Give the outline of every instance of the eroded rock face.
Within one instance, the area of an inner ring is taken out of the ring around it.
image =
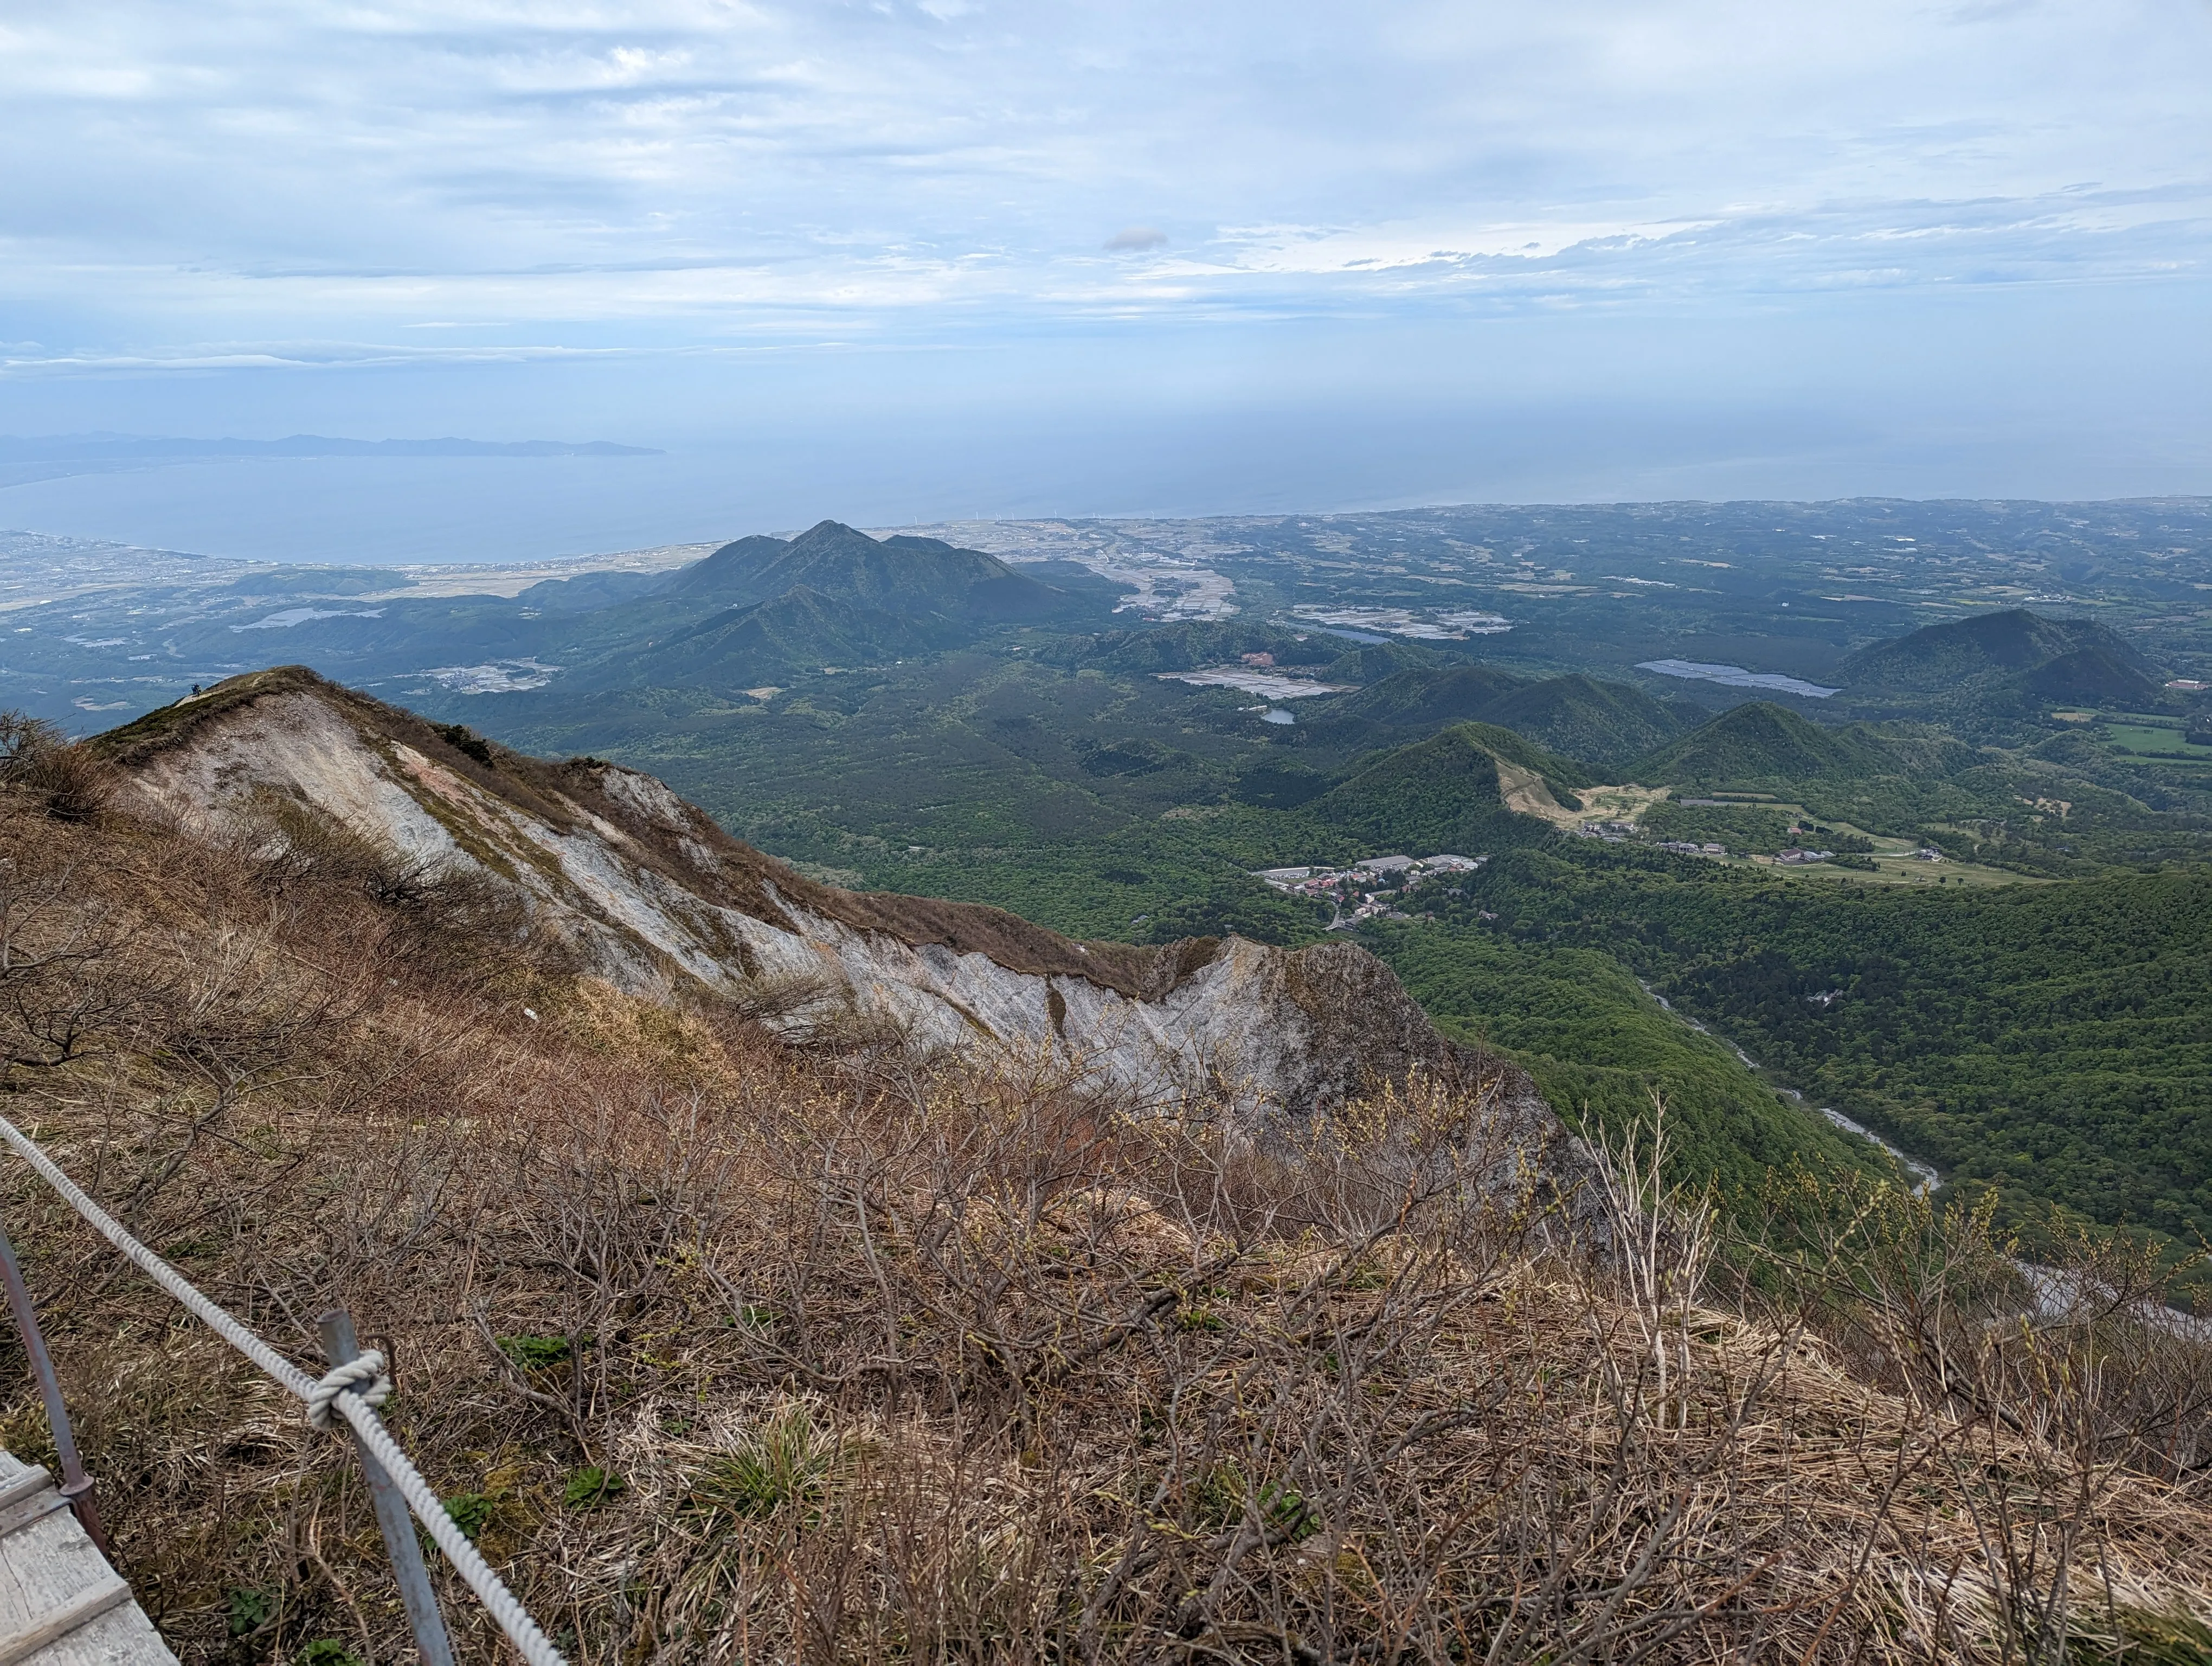
[[[629,992],[669,999],[687,989],[740,997],[775,986],[811,988],[859,1015],[894,1022],[924,1046],[993,1049],[1077,1064],[1132,1094],[1166,1104],[1200,1097],[1262,1121],[1304,1119],[1409,1073],[1488,1085],[1536,1140],[1557,1132],[1524,1074],[1442,1037],[1387,968],[1356,945],[1337,941],[1291,952],[1232,938],[1151,948],[1073,942],[993,909],[824,887],[742,843],[652,776],[592,759],[556,765],[493,750],[297,670],[240,678],[98,741],[125,769],[130,805],[203,835],[255,836],[277,823],[274,810],[324,818],[365,842],[424,866],[471,870],[514,889],[543,927],[564,939],[583,967]]]

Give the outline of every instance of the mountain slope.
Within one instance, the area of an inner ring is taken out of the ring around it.
[[[2154,708],[2166,698],[2160,684],[2142,668],[2142,662],[2131,654],[2124,658],[2105,644],[2094,644],[2057,656],[2013,679],[2021,692],[2039,701],[2084,705],[2106,705],[2138,709]]]
[[[802,585],[761,603],[728,609],[674,635],[613,659],[594,677],[579,680],[586,685],[611,683],[623,686],[696,687],[723,692],[831,666],[846,667],[878,664],[929,652],[955,635],[942,619],[915,618],[870,607],[843,604]]]
[[[1411,669],[1398,671],[1357,693],[1334,702],[1322,717],[1331,726],[1370,725],[1390,730],[1433,730],[1458,722],[1481,719],[1500,698],[1531,686],[1529,678],[1491,666],[1473,663],[1438,670]]]
[[[763,990],[814,989],[808,1002],[895,1027],[923,1046],[1061,1059],[1152,1101],[1212,1096],[1261,1124],[1325,1110],[1372,1085],[1419,1071],[1447,1079],[1496,1080],[1530,1140],[1549,1139],[1550,1116],[1523,1075],[1442,1038],[1387,970],[1357,946],[1334,942],[1291,952],[1233,939],[1191,940],[1156,948],[1072,941],[992,908],[825,887],[737,841],[653,777],[591,758],[552,764],[495,747],[458,727],[441,727],[292,667],[236,678],[88,743],[122,772],[126,807],[198,834],[280,851],[341,836],[402,875],[462,874],[519,902],[580,969],[637,994],[751,999]]]
[[[672,599],[714,600],[737,605],[762,602],[796,589],[810,590],[842,605],[854,605],[900,615],[935,614],[955,619],[981,621],[1042,617],[1061,610],[1068,598],[991,556],[928,538],[897,536],[879,541],[838,522],[824,520],[790,542],[756,536],[726,545],[681,573],[663,593]]]
[[[1687,726],[1668,705],[1630,684],[1605,682],[1577,673],[1549,679],[1504,694],[1480,714],[1482,721],[1522,734],[1548,751],[1596,766],[1634,758],[1679,736]]]
[[[0,772],[8,1113],[63,1170],[312,1376],[315,1313],[359,1315],[398,1379],[392,1431],[567,1658],[690,1666],[724,1661],[1455,1661],[1468,1655],[1699,1666],[1726,1659],[1981,1666],[2023,1658],[2021,1612],[2080,1661],[2190,1661],[2212,1610],[2202,1335],[2116,1309],[2104,1269],[2028,1281],[1977,1212],[1929,1210],[1891,1190],[1766,1189],[1729,1277],[1708,1279],[1623,1185],[1614,1208],[1677,1295],[1566,1252],[1539,1170],[1498,1197],[1495,1100],[1427,1084],[1271,1147],[1217,1119],[1152,1116],[1043,1060],[917,1059],[860,1036],[784,1047],[734,1002],[667,1008],[563,975],[490,915],[468,922],[357,883],[328,842],[208,842],[128,813],[57,818],[48,782]],[[408,1658],[408,1623],[344,1453],[18,1167],[6,1222],[110,1524],[112,1560],[158,1604],[164,1643],[186,1662]],[[510,757],[356,708],[334,739],[486,772],[502,798],[532,790]],[[236,688],[119,742],[132,776],[254,714]],[[482,1611],[452,1605],[459,1660],[489,1663],[504,1651]],[[2086,1516],[2070,1578],[2052,1593],[2042,1549]],[[43,1438],[20,1371],[11,1436]],[[1816,1228],[1776,1242],[1776,1199]],[[1900,1289],[1914,1300],[1914,1347],[1895,1346]],[[1553,958],[1565,1003],[1583,982]]]
[[[1735,783],[1860,778],[1897,771],[1898,762],[1877,744],[1851,732],[1826,729],[1771,702],[1752,702],[1735,708],[1694,731],[1638,760],[1631,769],[1634,779],[1653,785],[1714,786]]]

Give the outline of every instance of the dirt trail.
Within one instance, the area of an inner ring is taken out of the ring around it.
[[[1578,825],[1581,812],[1566,809],[1557,802],[1541,776],[1530,769],[1500,759],[1497,761],[1501,794],[1505,806],[1510,811],[1537,817],[1562,826]]]
[[[1594,787],[1582,789],[1578,795],[1583,807],[1573,810],[1559,804],[1538,771],[1501,759],[1498,763],[1501,795],[1508,810],[1534,816],[1562,827],[1572,829],[1594,814],[1631,821],[1638,819],[1650,803],[1667,797],[1668,787],[1649,788],[1632,785]]]

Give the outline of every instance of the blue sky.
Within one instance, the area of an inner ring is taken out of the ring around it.
[[[1993,494],[2056,496],[2211,489],[2212,7],[2206,0],[1553,3],[89,3],[0,7],[0,431],[613,438],[707,458],[777,459],[712,511],[781,525],[845,506],[877,520],[946,514],[1310,508],[1456,498]],[[0,491],[0,526],[87,512],[56,488]]]

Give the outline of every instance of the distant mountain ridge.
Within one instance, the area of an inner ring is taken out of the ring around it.
[[[599,457],[665,455],[659,450],[599,441],[582,442],[546,441],[489,441],[453,437],[413,440],[365,441],[300,434],[276,440],[216,439],[92,434],[77,435],[15,437],[0,435],[0,462],[133,460],[201,458],[468,457]]]
[[[590,614],[580,627],[572,688],[699,687],[726,693],[809,673],[885,665],[957,646],[991,627],[1050,619],[1097,605],[1097,599],[1049,586],[986,553],[929,538],[900,536],[878,539],[835,520],[824,520],[792,540],[757,534],[733,541],[623,600]]]

